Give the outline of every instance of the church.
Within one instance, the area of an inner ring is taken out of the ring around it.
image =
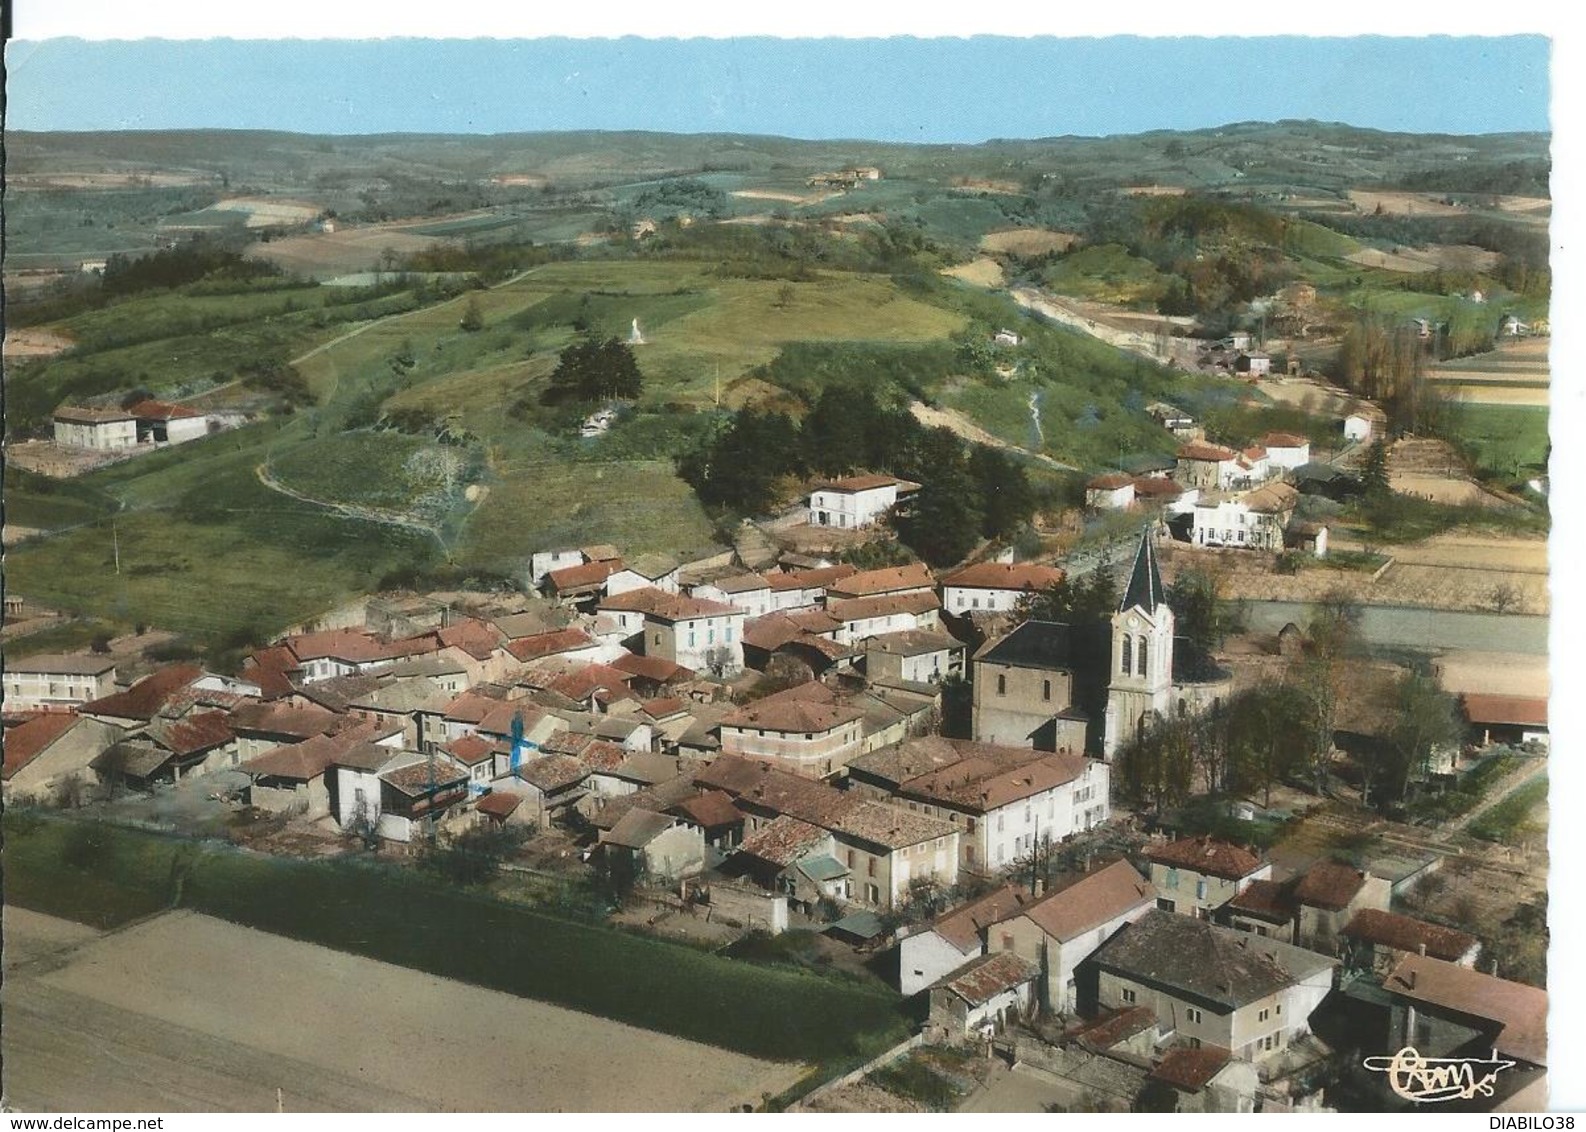
[[[973,661],[973,738],[979,742],[1073,753],[1098,753],[1107,760],[1146,728],[1154,713],[1166,717],[1176,713],[1178,701],[1201,703],[1202,689],[1179,688],[1174,681],[1175,622],[1160,575],[1152,530],[1143,530],[1122,596],[1104,635],[1099,628],[1089,635],[1067,624],[1030,619],[980,648]],[[1083,702],[1099,708],[1104,687],[1105,707],[1099,730]]]

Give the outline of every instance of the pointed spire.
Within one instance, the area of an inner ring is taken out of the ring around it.
[[[1152,614],[1160,604],[1165,604],[1165,595],[1155,554],[1151,527],[1147,526],[1143,531],[1128,583],[1119,606],[1119,613],[1137,606]]]

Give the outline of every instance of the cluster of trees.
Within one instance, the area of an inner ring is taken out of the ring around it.
[[[922,485],[895,521],[899,537],[924,560],[936,566],[959,562],[983,538],[1010,538],[1038,507],[1036,493],[1021,465],[999,449],[967,443],[948,429],[926,429],[905,409],[882,406],[871,393],[831,386],[823,391],[800,423],[784,412],[741,410],[717,432],[678,461],[679,472],[707,505],[739,514],[762,514],[791,494],[798,482],[809,476],[841,476],[865,469],[882,469]]]
[[[1336,375],[1348,389],[1383,406],[1392,429],[1397,432],[1446,435],[1452,432],[1453,403],[1429,380],[1426,371],[1426,346],[1414,328],[1383,315],[1363,314],[1345,332],[1336,361]]]
[[[101,291],[108,296],[121,296],[148,290],[174,288],[202,280],[221,278],[231,281],[244,281],[279,277],[284,273],[277,265],[264,261],[244,258],[241,254],[201,239],[186,242],[142,256],[132,257],[119,253],[109,257],[101,278]]]
[[[1372,684],[1362,679],[1358,608],[1346,595],[1333,594],[1317,604],[1306,630],[1306,648],[1281,678],[1236,693],[1203,712],[1159,720],[1118,752],[1114,778],[1125,798],[1161,809],[1181,805],[1197,792],[1269,795],[1274,783],[1303,782],[1320,794],[1324,789],[1337,739],[1338,706],[1347,686],[1350,695],[1367,697],[1383,725],[1376,734],[1355,737],[1350,752],[1365,802],[1383,809],[1404,804],[1427,778],[1434,753],[1459,741],[1461,730],[1455,701],[1429,678],[1409,670]]]
[[[643,378],[632,349],[629,345],[613,337],[602,339],[585,337],[567,347],[559,354],[557,366],[541,399],[544,404],[591,403],[616,399],[636,399],[642,391]]]

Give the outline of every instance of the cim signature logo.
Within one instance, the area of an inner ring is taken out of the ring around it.
[[[1424,1058],[1412,1047],[1406,1047],[1391,1056],[1368,1057],[1362,1062],[1366,1069],[1387,1074],[1390,1086],[1399,1097],[1418,1103],[1434,1103],[1493,1096],[1497,1074],[1514,1066],[1514,1062],[1497,1058],[1496,1053],[1492,1059],[1456,1058]]]

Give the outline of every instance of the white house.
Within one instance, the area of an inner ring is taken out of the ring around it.
[[[1236,372],[1247,373],[1253,376],[1264,376],[1270,374],[1271,368],[1271,357],[1263,352],[1242,352],[1235,358],[1234,367]]]
[[[677,594],[680,590],[679,574],[680,568],[678,563],[664,555],[642,555],[624,562],[622,568],[611,574],[605,581],[605,592],[609,597],[645,588],[652,588],[670,594]]]
[[[1022,338],[1015,332],[1005,328],[1000,328],[994,336],[994,343],[999,346],[1016,347],[1021,344]]]
[[[1186,487],[1207,490],[1225,490],[1238,478],[1249,475],[1249,470],[1240,466],[1240,453],[1222,446],[1203,442],[1194,442],[1180,447],[1176,457],[1177,465],[1174,478]]]
[[[809,496],[809,525],[853,529],[872,526],[896,504],[901,493],[915,489],[917,485],[885,475],[859,475],[829,481],[816,485]]]
[[[1205,500],[1196,504],[1193,514],[1192,541],[1199,546],[1245,548],[1280,551],[1284,548],[1285,530],[1293,514],[1298,498],[1297,491],[1287,483],[1273,483],[1238,497]]]
[[[771,584],[767,579],[757,574],[750,573],[722,578],[690,587],[690,596],[733,606],[744,611],[748,617],[753,618],[763,616],[773,611],[773,602]]]
[[[643,640],[639,651],[648,656],[658,656],[695,671],[732,675],[743,668],[743,628],[747,616],[743,610],[730,605],[685,596],[647,587],[604,598],[598,607],[601,613],[623,618],[628,628],[636,614],[642,617]]]
[[[1104,762],[1066,753],[1048,754],[1027,749],[964,744],[967,756],[904,781],[895,789],[895,801],[961,828],[962,869],[984,873],[1009,866],[1045,842],[1056,842],[1105,822],[1110,815],[1109,766]]]
[[[906,996],[915,994],[977,957],[986,953],[988,933],[992,926],[1014,915],[1032,899],[1027,891],[1012,884],[1007,884],[967,903],[948,910],[927,925],[921,925],[901,938],[899,944],[899,990]]]
[[[847,564],[770,574],[767,579],[771,594],[771,611],[784,612],[816,607],[824,604],[828,585],[841,581],[858,573],[857,567]]]
[[[1096,476],[1086,483],[1086,506],[1094,510],[1123,510],[1131,506],[1135,499],[1135,489],[1134,478],[1122,472],[1113,472]]]
[[[129,410],[69,406],[64,404],[53,413],[54,442],[57,446],[79,448],[101,451],[112,451],[133,448],[138,444],[138,419]]]
[[[1288,471],[1310,462],[1310,447],[1308,439],[1293,434],[1274,432],[1264,436],[1260,444],[1265,450],[1269,464],[1273,468]]]
[[[977,611],[1005,612],[1014,610],[1026,597],[1048,590],[1062,581],[1065,575],[1059,568],[1032,563],[993,563],[971,565],[942,579],[943,608],[953,614]]]
[[[186,406],[153,400],[145,400],[132,405],[128,410],[136,417],[138,441],[160,444],[179,444],[208,435],[210,420],[208,416]]]
[[[804,777],[822,777],[839,770],[861,751],[863,711],[838,701],[834,693],[820,683],[810,683],[768,696],[733,711],[720,721],[721,752],[762,760]]]
[[[893,632],[915,630],[933,630],[939,627],[939,598],[932,592],[917,592],[879,597],[831,600],[825,611],[840,624],[834,638],[841,644],[853,645],[870,637]]]
[[[7,712],[35,709],[65,709],[107,696],[115,691],[116,665],[110,658],[101,656],[47,654],[6,660],[4,676],[4,705]]]
[[[1343,426],[1343,433],[1346,440],[1362,442],[1369,440],[1372,434],[1373,428],[1371,419],[1363,414],[1351,414],[1344,419]]]
[[[537,590],[550,572],[571,567],[583,565],[586,561],[582,551],[575,549],[558,549],[533,553],[530,558],[530,583]]]
[[[864,640],[866,678],[873,683],[897,683],[936,684],[949,675],[962,673],[964,646],[953,637],[941,633],[915,630],[875,635]]]

